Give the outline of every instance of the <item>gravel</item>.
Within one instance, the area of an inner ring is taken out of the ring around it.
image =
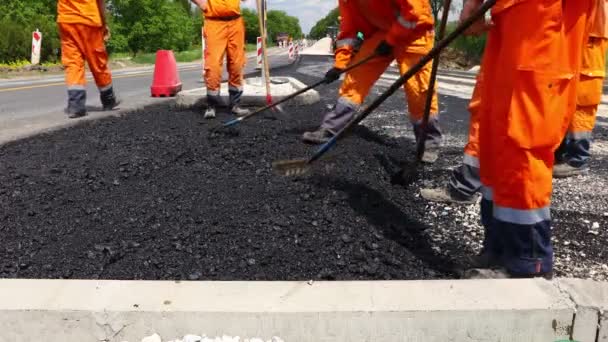
[[[446,142],[442,157],[434,166],[416,167],[412,162],[414,153],[413,138],[403,111],[403,94],[395,95],[307,176],[287,179],[272,173],[272,161],[306,156],[314,150],[298,142],[302,131],[315,128],[328,104],[334,101],[338,92],[333,85],[321,89],[322,102],[309,107],[289,107],[285,114],[267,113],[219,136],[209,137],[208,128],[230,117],[221,113],[215,121],[202,120],[199,110],[177,111],[165,106],[152,107],[117,118],[106,119],[0,146],[0,278],[158,279],[185,280],[307,280],[418,279],[455,278],[466,264],[464,257],[479,250],[483,235],[476,205],[454,206],[424,202],[418,195],[420,187],[441,185],[447,180],[449,169],[459,163],[467,131],[467,101],[456,97],[441,96]],[[555,182],[554,210],[557,275],[601,279],[608,279],[608,263],[603,251],[608,241],[607,150],[596,149],[589,175]],[[411,176],[405,184],[391,185],[391,177],[400,165],[405,165]],[[600,148],[608,138],[606,128],[601,126],[596,135]],[[296,74],[305,83],[314,82],[314,77]],[[294,75],[294,70],[282,70],[284,75]]]

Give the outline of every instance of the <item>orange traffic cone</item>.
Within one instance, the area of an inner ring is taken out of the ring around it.
[[[172,50],[158,50],[156,54],[155,68],[154,70],[153,83],[151,87],[151,93],[152,97],[168,97],[175,96],[182,88],[182,84],[179,78],[176,61]]]

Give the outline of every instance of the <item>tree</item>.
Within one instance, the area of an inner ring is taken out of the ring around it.
[[[12,0],[12,1],[0,1],[0,61],[7,62],[22,60],[29,60],[31,52],[31,32],[38,29],[43,33],[43,41],[41,53],[42,60],[51,60],[53,61],[57,59],[57,52],[60,46],[55,20],[56,16],[56,0]]]
[[[280,33],[286,33],[295,38],[298,39],[302,37],[302,30],[298,18],[290,16],[284,11],[272,10],[267,12],[267,31],[269,42],[276,42],[277,35]],[[260,33],[258,14],[253,10],[244,8],[242,11],[242,16],[245,22],[246,40],[249,43],[255,44]]]
[[[112,0],[112,7],[113,15],[117,25],[113,28],[116,33],[125,37],[130,52],[134,54],[141,52],[151,52],[161,49],[170,49],[180,51],[190,48],[194,37],[200,37],[200,24],[195,24],[191,17],[191,11],[178,2],[166,0]]]
[[[245,26],[245,36],[246,42],[254,44],[257,42],[257,38],[260,34],[258,16],[256,12],[250,9],[244,8],[242,11],[242,16],[244,20]]]
[[[339,24],[339,19],[338,21],[339,13],[339,9],[335,8],[326,16],[318,21],[312,28],[309,35],[312,39],[320,39],[326,36],[330,32],[330,28],[333,27],[338,28]]]

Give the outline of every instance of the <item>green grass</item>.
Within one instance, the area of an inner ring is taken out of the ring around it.
[[[246,51],[248,52],[252,52],[257,50],[257,45],[255,44],[247,43],[246,46]]]
[[[8,68],[10,70],[18,70],[24,67],[31,65],[30,61],[28,60],[17,60],[19,61],[15,61],[7,63],[0,62],[0,67],[4,68]],[[42,62],[40,65],[44,67],[51,67],[61,65],[61,63],[59,62],[50,62],[46,61],[48,62]]]

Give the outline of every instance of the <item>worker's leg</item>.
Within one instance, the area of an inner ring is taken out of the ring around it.
[[[481,102],[480,95],[483,84],[483,75],[480,73],[477,78],[477,81],[469,107],[470,116],[468,141],[464,149],[463,163],[452,171],[449,184],[451,190],[456,192],[466,198],[470,198],[479,190],[481,186],[479,166],[479,109]]]
[[[213,20],[206,20],[204,24],[204,34],[206,43],[205,58],[205,79],[207,90],[207,102],[209,107],[214,108],[220,104],[220,91],[222,71],[223,62],[228,40],[228,23],[223,21]]]
[[[373,59],[347,73],[340,89],[340,96],[334,109],[325,115],[321,127],[335,134],[344,127],[364,100],[372,86],[384,72],[394,57],[377,57]],[[373,53],[376,47],[384,37],[385,33],[378,32],[365,41],[351,63],[356,63]]]
[[[65,81],[68,91],[68,103],[67,112],[70,117],[77,117],[86,114],[86,89],[84,48],[81,44],[84,42],[81,37],[79,29],[85,25],[59,23],[58,25],[61,40],[62,60],[65,70]]]
[[[83,42],[86,60],[93,75],[97,86],[100,92],[100,99],[104,109],[109,110],[114,108],[119,103],[113,91],[111,72],[108,63],[108,55],[105,47],[104,36],[104,32],[103,28],[84,26],[82,32],[83,37],[87,40]]]
[[[239,105],[243,90],[243,72],[245,60],[244,49],[245,32],[243,19],[240,18],[235,20],[228,22],[228,38],[226,51],[227,55],[227,66],[229,77],[229,87],[230,109],[238,105]]]
[[[601,101],[605,70],[607,39],[590,37],[586,46],[583,50],[582,61],[582,70],[577,88],[577,107],[568,131],[568,141],[565,160],[568,165],[575,168],[586,168],[590,157],[590,149],[592,137],[592,131],[595,124],[598,107]]]
[[[425,146],[428,150],[438,149],[441,143],[442,137],[441,131],[439,126],[438,103],[436,88],[432,90],[433,94],[428,125],[425,130],[422,126],[423,119],[429,86],[432,67],[432,63],[429,62],[417,73],[406,82],[404,86],[408,104],[408,109],[410,116],[410,120],[413,124],[416,141],[422,138],[422,134],[426,131]],[[403,47],[397,54],[397,59],[401,75],[405,73],[421,59],[422,55],[407,52],[407,47]],[[428,45],[428,50],[432,49],[432,42]]]
[[[565,8],[562,16],[562,0],[552,0],[541,3],[533,2],[523,2],[508,8],[493,17],[494,25],[493,29],[500,43],[495,65],[501,71],[492,73],[492,78],[486,79],[486,84],[493,84],[484,91],[483,115],[480,128],[480,156],[483,185],[489,180],[489,187],[483,189],[484,198],[492,201],[493,218],[490,224],[501,248],[503,265],[511,275],[518,276],[540,275],[552,272],[553,255],[550,224],[550,204],[552,185],[553,152],[558,145],[565,131],[564,124],[574,111],[575,95],[573,72],[577,65],[576,61],[582,44],[564,47],[572,41],[564,39],[563,22],[567,22],[565,16],[577,13],[576,6],[569,2],[573,8]],[[488,175],[485,165],[490,167]]]
[[[470,204],[476,201],[476,194],[479,190],[481,186],[479,168],[479,111],[481,103],[481,93],[483,85],[483,74],[479,73],[476,84],[469,106],[470,115],[468,142],[464,150],[464,155],[462,164],[452,170],[451,176],[449,182],[446,186],[439,188],[425,188],[421,189],[421,196],[428,201],[466,204]]]

